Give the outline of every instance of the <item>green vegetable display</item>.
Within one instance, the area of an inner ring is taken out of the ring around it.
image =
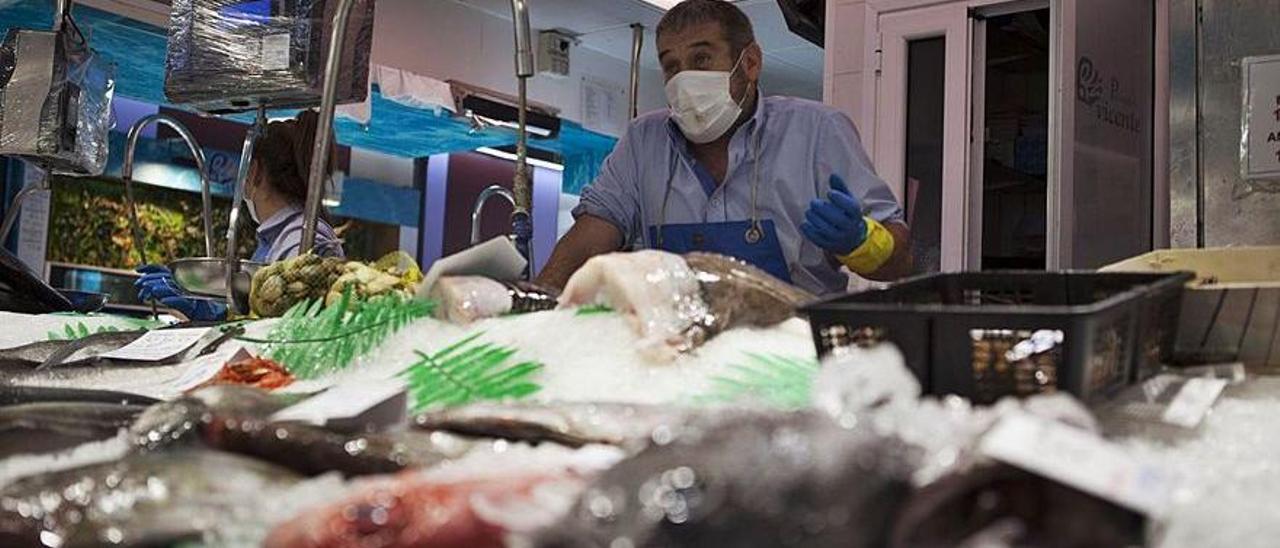
[[[52,191],[49,233],[48,241],[58,243],[47,247],[48,261],[123,269],[138,267],[138,258],[131,235],[123,182],[117,180],[103,179],[64,178],[55,176],[51,180]],[[193,193],[144,185],[135,185],[134,189],[138,202],[139,224],[144,235],[145,254],[149,262],[163,262],[180,257],[205,256],[200,195]],[[229,199],[214,198],[213,219],[216,255],[225,252],[225,235],[229,210]],[[253,227],[247,222],[240,227],[240,256],[250,256],[256,244]]]

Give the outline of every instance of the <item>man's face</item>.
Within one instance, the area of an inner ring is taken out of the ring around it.
[[[657,47],[665,81],[669,81],[678,73],[687,70],[712,71],[731,71],[738,60],[719,23],[709,22],[690,26],[675,32],[665,32],[657,38]],[[761,65],[759,48],[752,43],[742,54],[742,60],[731,80],[731,93],[735,101],[740,101],[758,80]]]

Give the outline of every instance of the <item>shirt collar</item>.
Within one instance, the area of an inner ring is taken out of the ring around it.
[[[258,226],[256,233],[261,241],[263,239],[271,240],[282,231],[291,219],[303,211],[295,205],[290,204],[283,207],[276,212]]]

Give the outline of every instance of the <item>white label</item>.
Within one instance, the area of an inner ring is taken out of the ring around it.
[[[17,229],[18,233],[17,252],[18,258],[43,279],[44,277],[50,206],[50,190],[43,190],[29,193],[23,202]],[[24,186],[41,185],[47,176],[44,171],[30,164],[24,164]]]
[[[1192,378],[1185,383],[1166,409],[1162,416],[1163,422],[1187,428],[1194,428],[1200,424],[1229,382],[1224,379]]]
[[[166,329],[149,331],[131,343],[116,350],[100,355],[101,358],[138,361],[161,361],[172,357],[188,349],[207,334],[213,328],[184,328],[182,329]]]
[[[984,436],[979,449],[983,454],[1150,516],[1160,516],[1168,502],[1173,489],[1173,479],[1164,469],[1135,460],[1120,448],[1086,431],[1028,414],[1019,412],[1006,416]]]
[[[1280,176],[1280,56],[1246,58],[1243,62],[1244,78],[1244,128],[1243,175],[1246,179],[1269,178]]]
[[[267,71],[288,69],[290,64],[290,35],[286,33],[263,36],[261,42],[261,62],[262,70]]]
[[[221,351],[201,357],[195,360],[181,364],[181,374],[171,383],[171,388],[178,392],[184,392],[212,378],[222,369],[225,364],[252,358],[251,354],[242,347],[237,345]]]
[[[405,391],[403,382],[396,380],[366,380],[336,385],[321,393],[280,411],[273,415],[272,421],[298,421],[322,425],[330,420],[355,418],[378,405],[399,395]]]
[[[583,77],[580,90],[582,127],[607,135],[618,136],[625,132],[629,106],[624,89],[611,83],[591,78]]]

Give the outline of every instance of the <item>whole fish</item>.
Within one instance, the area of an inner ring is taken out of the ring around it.
[[[113,403],[118,404],[146,406],[160,402],[159,400],[141,395],[112,391],[84,389],[26,386],[0,386],[0,407],[21,404],[47,402]]]
[[[101,354],[115,350],[135,340],[146,331],[115,331],[109,332],[95,333],[79,339],[41,341],[0,351],[0,369],[8,371],[27,371],[38,368],[45,364],[62,363],[78,353],[77,360],[87,360]]]
[[[898,440],[879,434],[869,423],[846,429],[824,416],[808,413],[741,416],[703,427],[689,429],[664,444],[655,444],[606,471],[591,483],[565,518],[544,530],[533,540],[540,547],[614,546],[659,547],[702,546],[748,546],[881,547],[889,540],[891,519],[910,493],[910,475],[919,458],[916,451]]]
[[[1144,544],[1145,520],[1140,514],[1085,493],[1004,464],[987,462],[950,475],[928,485],[913,494],[896,520],[892,542],[895,547],[936,547],[981,544],[982,538],[993,540],[984,545],[1033,546],[1049,548],[1066,548],[1084,546],[1139,546]]]
[[[80,402],[38,402],[0,407],[0,458],[6,458],[17,454],[40,453],[62,450],[84,443],[113,437],[128,426],[145,408],[141,406],[106,403]]]
[[[323,509],[308,512],[276,528],[263,544],[275,548],[417,548],[498,548],[509,545],[512,534],[528,534],[555,522],[571,506],[588,478],[618,461],[622,454],[614,448],[592,447],[575,450],[549,444],[535,448],[515,444],[501,452],[477,453],[452,464],[423,472],[406,472],[390,478],[365,482],[354,494]]]
[[[741,326],[769,327],[795,316],[796,309],[813,300],[813,295],[801,289],[787,284],[758,268],[738,259],[713,253],[696,252],[683,255],[685,262],[695,273],[699,282],[703,299],[708,305],[707,315],[694,324],[695,332],[691,334],[697,345],[719,333],[731,328]]]
[[[811,300],[812,295],[784,283],[759,269],[733,258],[709,253],[693,253],[683,256],[655,250],[600,255],[588,260],[569,280],[559,300],[561,308],[603,304],[624,315],[640,336],[639,351],[649,359],[660,362],[674,359],[679,353],[693,350],[722,331],[741,326],[769,327],[794,315],[797,307]]]
[[[106,365],[137,366],[162,365],[176,363],[211,353],[228,340],[244,332],[241,326],[229,326],[220,331],[217,336],[169,359],[161,361],[139,361],[102,359],[101,355],[126,346],[145,334],[149,330],[114,331],[95,333],[73,340],[40,341],[0,351],[0,372],[17,373],[32,371],[41,371],[57,368],[90,367]],[[203,323],[188,322],[158,329],[174,329],[192,327],[211,327]]]
[[[198,539],[236,521],[250,519],[258,511],[254,504],[272,500],[273,495],[299,481],[290,471],[262,462],[215,451],[179,451],[170,453],[134,454],[115,462],[99,464],[22,478],[0,489],[0,546],[51,546],[70,547],[114,545],[145,546],[167,546],[181,540]]]
[[[198,444],[228,452],[251,456],[287,467],[301,474],[314,475],[335,471],[351,476],[396,472],[408,468],[430,466],[459,456],[471,448],[475,443],[450,436],[411,431],[390,433],[346,434],[307,424],[273,422],[270,417],[288,404],[288,400],[255,388],[235,385],[217,385],[201,389],[176,400],[151,407],[130,428],[130,436],[136,446],[151,451],[178,444]]]
[[[668,406],[597,403],[557,402],[553,403],[479,403],[427,412],[412,418],[413,427],[424,430],[448,432],[466,436],[502,439],[532,443],[551,442],[571,447],[593,444],[609,444],[635,450],[647,445],[655,435],[660,438],[687,421],[688,411]]]

